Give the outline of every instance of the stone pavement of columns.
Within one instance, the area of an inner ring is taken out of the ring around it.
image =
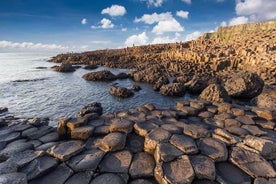
[[[159,183],[163,184],[202,183],[276,183],[276,132],[275,109],[268,109],[224,103],[215,103],[193,100],[178,103],[176,107],[171,109],[158,109],[149,104],[133,109],[101,115],[100,111],[82,110],[77,119],[63,119],[59,121],[58,128],[48,126],[46,122],[38,118],[31,120],[18,119],[6,112],[0,114],[0,183],[11,184],[73,184],[77,183],[86,184],[152,184]]]

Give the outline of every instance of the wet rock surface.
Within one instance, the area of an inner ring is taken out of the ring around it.
[[[98,115],[84,123],[73,122],[72,120],[61,120],[66,136],[61,138],[57,132],[63,129],[42,125],[32,124],[33,120],[21,120],[0,116],[7,123],[0,128],[1,143],[0,160],[0,183],[11,183],[16,180],[20,183],[81,183],[152,183],[253,183],[274,182],[276,177],[276,149],[275,116],[266,115],[270,113],[258,107],[242,106],[233,104],[198,100],[187,101],[178,102],[177,108],[167,109],[156,109],[153,105],[149,104],[127,111],[121,111],[102,115],[102,106],[98,103],[93,103],[83,108],[77,115],[80,118],[92,113]]]
[[[53,69],[54,71],[61,72],[74,72],[75,70],[75,69],[71,64],[67,63],[63,63],[59,66],[55,66]]]

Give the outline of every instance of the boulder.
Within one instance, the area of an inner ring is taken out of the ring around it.
[[[96,65],[87,65],[83,67],[85,68],[83,69],[90,70],[97,69],[99,67]]]
[[[110,87],[109,92],[112,95],[123,98],[127,98],[132,96],[134,95],[133,91],[128,89],[124,87],[114,86],[114,85]]]
[[[228,79],[225,83],[225,88],[228,93],[231,97],[240,98],[252,98],[258,96],[262,91],[264,86],[264,82],[263,81],[257,74],[248,72],[246,71],[243,71],[236,73],[236,75],[232,75],[230,79]]]
[[[126,73],[122,72],[120,74],[119,72],[116,76],[117,79],[126,79],[130,76]]]
[[[109,81],[116,80],[116,76],[114,74],[107,70],[103,70],[101,71],[93,72],[86,74],[82,76],[83,79],[91,81]]]
[[[230,100],[230,98],[227,93],[223,86],[222,86],[218,84],[210,84],[209,86],[202,91],[199,97],[200,100],[212,101],[217,102],[229,102]]]
[[[186,88],[182,85],[184,84],[178,83],[173,83],[171,84],[163,85],[160,89],[160,93],[165,96],[178,96],[180,97],[184,95],[186,91]]]
[[[275,90],[273,91],[265,91],[263,92],[258,96],[252,99],[251,101],[253,104],[258,106],[261,107],[276,109],[276,94]]]
[[[83,117],[88,114],[93,113],[95,113],[99,115],[99,116],[102,115],[103,109],[101,105],[101,103],[96,102],[92,102],[94,103],[89,104],[82,108],[78,114],[77,113],[77,117]]]
[[[63,63],[59,66],[57,66],[53,68],[54,71],[61,72],[74,72],[75,70],[75,69],[71,64],[67,63]]]

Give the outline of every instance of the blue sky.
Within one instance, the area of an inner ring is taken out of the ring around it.
[[[118,48],[127,46],[182,41],[194,39],[204,32],[214,31],[220,26],[225,26],[253,22],[272,20],[276,19],[276,0],[158,0],[126,0],[122,1],[96,0],[0,0],[0,52],[13,51],[31,51],[35,50],[42,51],[51,50],[63,52],[68,51],[73,51],[92,50],[106,48]]]

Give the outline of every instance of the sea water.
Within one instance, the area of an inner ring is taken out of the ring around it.
[[[157,108],[166,108],[175,106],[176,102],[188,98],[187,96],[179,98],[165,97],[158,92],[153,91],[152,87],[148,84],[135,82],[130,79],[118,80],[110,82],[100,82],[86,81],[81,77],[87,73],[107,69],[116,74],[120,72],[129,72],[125,69],[112,69],[104,67],[100,67],[92,71],[86,70],[81,68],[72,73],[62,73],[53,71],[51,68],[55,63],[46,62],[55,54],[51,53],[0,53],[0,107],[8,107],[10,112],[17,116],[26,118],[39,117],[49,117],[54,127],[59,119],[65,117],[73,117],[84,106],[93,102],[100,102],[104,110],[104,113],[126,110],[148,103],[154,104]],[[133,97],[122,99],[109,94],[110,85],[117,82],[119,86],[129,87],[133,84],[141,86],[142,90],[136,93]],[[37,69],[37,67],[46,67],[42,69]],[[18,80],[23,80],[23,82],[18,82]]]

